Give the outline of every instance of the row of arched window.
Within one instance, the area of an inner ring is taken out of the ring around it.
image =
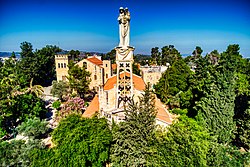
[[[58,68],[66,68],[66,66],[67,68],[66,63],[58,63]]]

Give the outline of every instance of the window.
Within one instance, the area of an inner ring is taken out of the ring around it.
[[[66,63],[64,63],[64,68],[66,68]]]
[[[60,63],[58,63],[58,68],[60,68]]]
[[[108,78],[108,74],[106,74],[106,78]]]
[[[63,63],[61,63],[61,68],[63,68]]]
[[[108,64],[106,64],[106,67],[108,67]]]
[[[83,62],[83,66],[86,70],[87,68],[87,62]]]
[[[62,76],[62,80],[65,81],[66,81],[66,76]]]
[[[97,80],[97,75],[94,75],[94,80]]]
[[[108,106],[108,92],[106,92],[106,102]]]

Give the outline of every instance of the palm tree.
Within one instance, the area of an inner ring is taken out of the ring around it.
[[[41,97],[43,95],[44,91],[42,86],[40,85],[34,85],[34,86],[32,85],[33,81],[33,77],[30,82],[30,87],[26,88],[22,89],[24,90],[19,91],[15,89],[12,91],[12,96],[15,96],[24,94],[29,93],[34,94],[38,97]]]

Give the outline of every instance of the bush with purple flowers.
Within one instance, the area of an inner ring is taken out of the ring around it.
[[[82,114],[85,108],[85,101],[79,97],[70,98],[72,97],[70,97],[63,105],[60,111],[58,111],[57,116],[57,120],[59,120],[68,116],[69,115],[74,113],[75,114]]]

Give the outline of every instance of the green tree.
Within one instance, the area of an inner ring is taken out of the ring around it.
[[[198,102],[198,107],[201,114],[206,127],[211,134],[213,136],[217,138],[217,142],[220,143],[227,144],[225,143],[230,143],[233,137],[233,133],[235,129],[235,122],[233,121],[234,111],[235,103],[234,105],[235,96],[234,89],[233,85],[225,83],[222,84],[224,85],[215,85],[211,87],[211,92],[210,92]],[[225,79],[222,77],[221,75],[222,79]]]
[[[25,87],[26,83],[26,77],[23,75],[18,75],[17,70],[17,62],[15,58],[11,58],[6,60],[5,64],[0,68],[0,124],[2,131],[10,133],[14,130],[17,125],[24,121],[28,118],[39,116],[44,116],[46,111],[45,107],[45,103],[39,98],[38,98],[36,94],[38,86],[32,86],[32,83],[30,88]],[[24,55],[28,55],[27,53]]]
[[[220,58],[220,55],[218,51],[216,50],[214,50],[208,54],[209,58],[209,62],[214,65],[217,65]]]
[[[192,53],[192,55],[186,57],[184,60],[190,67],[192,70],[196,70],[195,69],[197,65],[198,67],[197,60],[203,57],[201,55],[203,51],[201,48],[202,47],[196,46],[195,50]],[[218,56],[216,55],[218,53],[216,49],[215,51],[213,51],[209,54],[211,59],[211,61],[215,60],[215,56]],[[212,54],[215,53],[216,53],[216,54]]]
[[[69,86],[68,82],[62,81],[57,82],[57,81],[54,80],[52,83],[52,87],[51,92],[53,96],[58,97],[61,101],[63,98],[63,96],[67,96],[70,93]]]
[[[90,119],[83,118],[78,115],[72,115],[60,121],[59,125],[52,134],[53,142],[56,146],[50,150],[42,150],[33,152],[33,159],[32,166],[92,166],[101,167],[105,165],[108,160],[109,150],[112,139],[112,135],[108,124],[106,119],[94,117]]]
[[[202,47],[196,46],[195,50],[192,52],[192,53],[195,58],[200,57],[203,51],[201,48]]]
[[[111,60],[111,63],[114,64],[115,63],[116,55],[116,51],[117,50],[113,49],[112,50],[104,55],[103,54],[102,60]]]
[[[25,142],[24,140],[12,140],[10,141],[0,141],[0,166],[30,166],[30,165],[32,158],[31,153],[35,150],[39,150],[44,148],[44,144],[43,146],[40,141],[36,140],[29,140]]]
[[[249,166],[250,162],[249,161],[250,157],[250,153],[248,152],[243,152],[234,147],[233,147],[229,145],[219,144],[215,142],[211,142],[210,144],[210,148],[207,155],[207,166],[226,167],[232,166],[233,167],[242,167]]]
[[[161,52],[162,58],[162,65],[166,65],[166,63],[169,63],[171,65],[176,61],[182,58],[181,57],[181,56],[179,52],[175,47],[174,49],[174,45],[170,45],[168,46],[164,46],[161,50],[163,51]]]
[[[155,86],[155,91],[157,95],[163,102],[168,103],[170,102],[169,99],[177,95],[177,96],[181,93],[187,91],[189,87],[188,82],[190,75],[192,75],[192,72],[183,59],[181,59],[177,61],[165,72],[164,72],[158,83]],[[185,97],[183,94],[181,97]],[[178,104],[177,104],[178,106],[180,105]]]
[[[40,119],[36,117],[36,118],[29,119],[25,122],[24,122],[16,128],[18,133],[31,138],[36,138],[38,139],[43,137],[41,136],[48,132],[49,128],[48,127],[48,122],[44,120],[41,121]]]
[[[188,117],[184,114],[178,118],[178,121],[172,125],[165,131],[160,131],[157,133],[158,147],[158,151],[159,157],[158,161],[160,161],[160,166],[199,166],[207,166],[207,159],[206,157],[208,153],[209,147],[209,135],[207,131],[193,119]]]
[[[38,69],[39,76],[36,82],[34,77],[34,84],[45,86],[51,85],[51,83],[55,78],[56,80],[55,63],[55,54],[62,51],[59,47],[51,45],[46,45],[46,46],[36,52],[38,59],[39,62],[36,64],[40,63],[40,69]]]
[[[81,98],[84,98],[84,96],[89,90],[89,85],[90,81],[91,81],[89,77],[90,77],[90,72],[86,71],[85,67],[80,67],[77,65],[75,65],[71,60],[68,66],[69,68],[69,69],[67,78],[69,82],[69,85],[71,89],[71,91],[76,91]]]
[[[156,112],[155,108],[154,95],[150,91],[148,85],[144,94],[139,98],[139,102],[132,101],[126,110],[126,120],[117,125],[112,125],[114,126],[113,131],[113,144],[111,150],[111,161],[113,166],[152,166],[154,163],[154,157],[156,154],[156,149],[152,146],[154,146],[155,136],[154,136]]]
[[[154,64],[161,65],[161,53],[159,52],[159,48],[157,47],[155,47],[151,49],[151,53],[152,63]]]
[[[42,97],[44,92],[43,87],[40,85],[35,85],[31,84],[33,83],[33,77],[30,82],[30,87],[26,87],[20,90],[13,90],[12,92],[12,96],[16,96],[24,94],[32,94],[36,96],[37,97]]]
[[[36,50],[34,53],[32,50],[32,44],[27,42],[22,42],[20,48],[21,46],[22,51],[21,52],[21,59],[19,63],[17,64],[18,66],[18,74],[26,76],[28,82],[29,81],[33,78],[33,81],[35,85],[39,85],[46,86],[50,85],[53,79],[54,81],[55,77],[55,61],[54,57],[56,53],[61,51],[61,49],[55,46],[48,45],[40,50]]]
[[[45,107],[45,102],[41,99],[31,94],[24,94],[16,96],[8,101],[10,104],[4,106],[3,105],[1,109],[2,125],[3,129],[10,133],[21,123],[29,119],[30,118],[39,117],[44,118],[47,111]]]
[[[224,65],[223,66],[220,70],[221,71],[226,71],[226,70],[230,72],[234,75],[236,82],[235,89],[236,97],[234,101],[235,103],[234,114],[234,120],[236,123],[235,139],[232,143],[239,147],[243,147],[245,150],[249,150],[250,146],[249,142],[248,142],[250,138],[249,137],[250,132],[249,127],[249,111],[250,87],[249,83],[250,79],[249,72],[250,74],[250,64],[249,60],[242,58],[242,55],[240,55],[240,48],[238,44],[233,44],[235,45],[229,45],[226,51],[221,54],[220,61],[219,63]]]
[[[15,51],[14,53],[13,51],[10,57],[11,58],[16,59]]]
[[[195,106],[196,110],[197,111],[189,115],[195,115],[198,113],[201,114],[204,120],[205,124],[212,136],[216,138],[219,143],[227,144],[231,142],[233,137],[233,132],[235,129],[235,113],[238,113],[238,118],[241,117],[239,113],[243,113],[247,108],[241,107],[243,103],[239,104],[240,99],[238,95],[247,90],[248,84],[246,77],[241,72],[246,70],[245,68],[247,65],[240,55],[238,45],[229,45],[228,49],[219,56],[217,55],[218,58],[215,62],[211,61],[211,55],[207,55],[205,58],[199,57],[197,60],[197,66],[194,77],[190,81],[191,88],[193,95],[192,105]],[[190,108],[190,113],[193,111]]]
[[[33,47],[31,43],[24,41],[26,42],[22,42],[20,47],[21,49],[21,53],[20,54],[22,59],[25,58],[33,57],[34,55],[33,51]]]
[[[243,147],[245,150],[249,151],[250,149],[250,97],[248,96],[240,96],[236,98],[235,114],[234,119],[236,123],[237,127],[236,125],[237,128],[235,132],[235,139],[234,144],[239,147]]]
[[[69,52],[70,58],[74,61],[79,59],[80,51],[78,50],[74,51],[76,50],[72,50],[70,51]]]
[[[58,110],[60,109],[61,103],[58,99],[56,102],[55,100],[52,104],[52,107]]]
[[[11,109],[13,112],[14,119],[15,118],[20,120],[20,122],[27,120],[28,118],[32,118],[37,117],[44,118],[47,111],[45,107],[45,102],[41,99],[31,94],[25,94],[17,96],[14,98],[14,102],[11,108]]]

